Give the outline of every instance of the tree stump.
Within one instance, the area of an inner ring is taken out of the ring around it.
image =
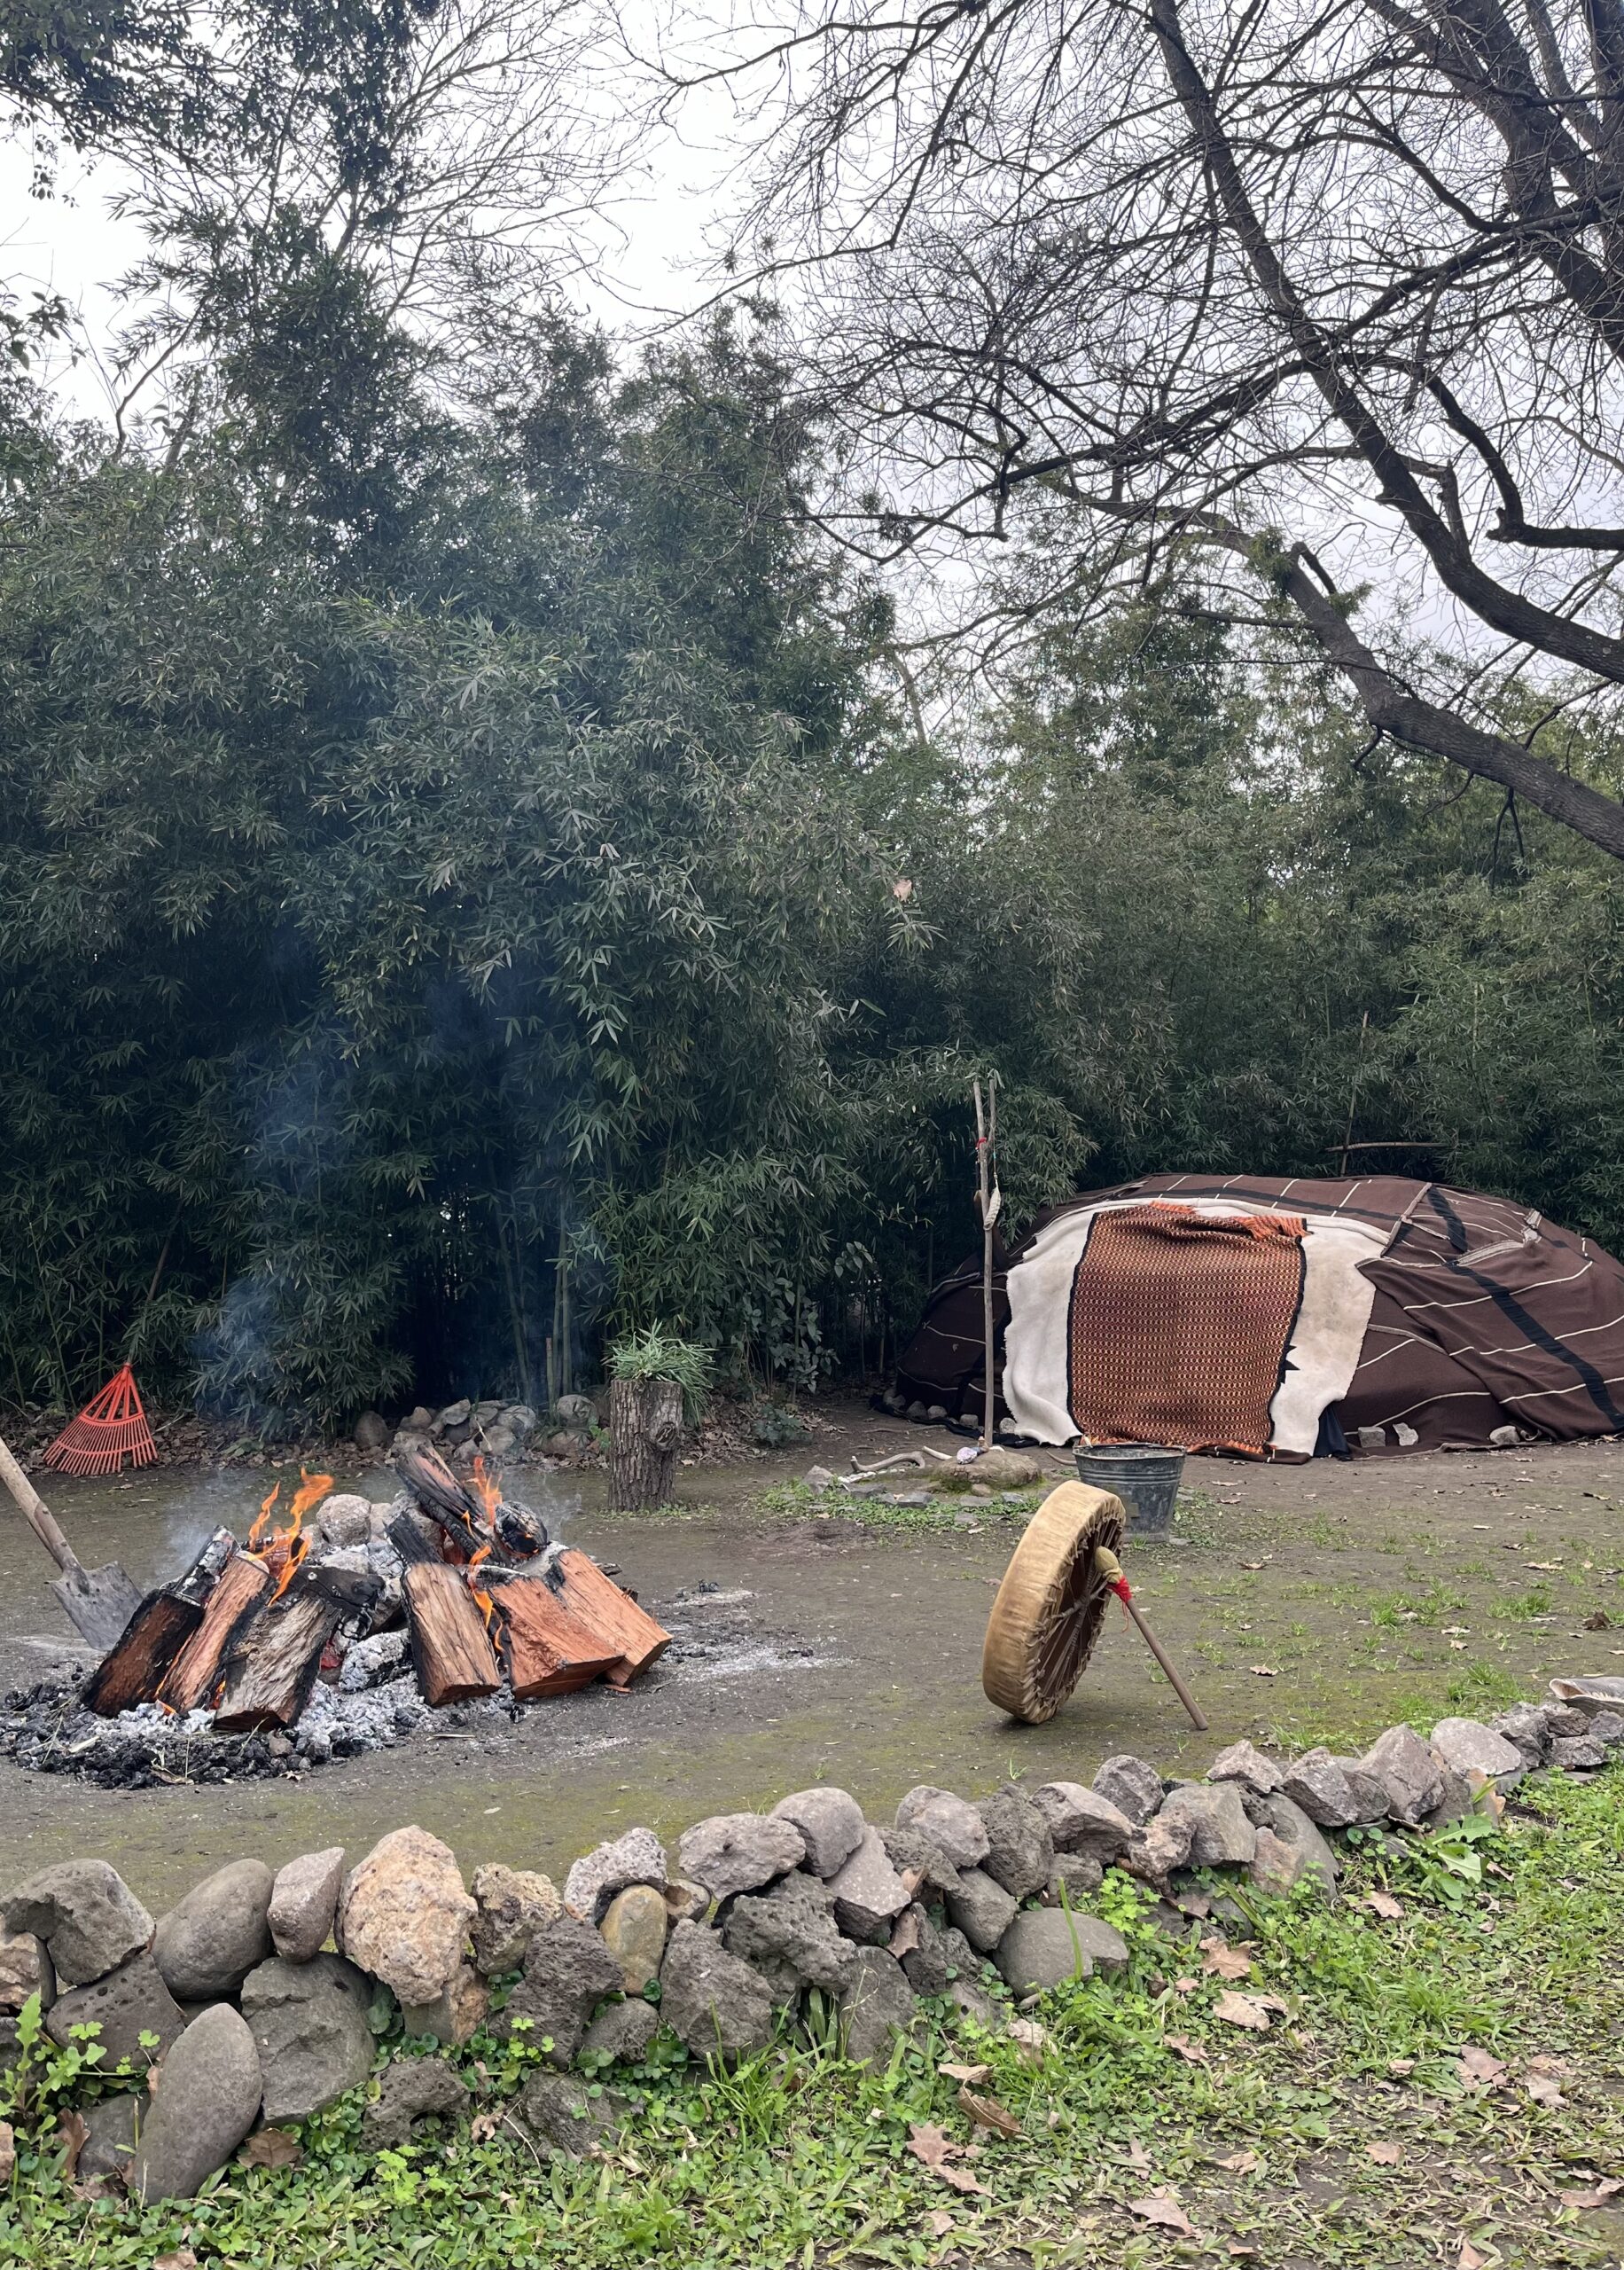
[[[677,1452],[683,1432],[683,1392],[675,1382],[653,1379],[616,1379],[611,1382],[609,1409],[611,1438],[610,1506],[613,1510],[651,1510],[668,1502]]]

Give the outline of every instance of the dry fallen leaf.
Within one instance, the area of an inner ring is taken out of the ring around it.
[[[949,2139],[941,2128],[929,2124],[910,2125],[908,2148],[927,2170],[961,2194],[991,2196],[988,2188],[979,2182],[968,2171],[950,2165],[951,2156],[964,2154],[970,2148]]]
[[[1391,1894],[1382,1890],[1374,1890],[1365,1897],[1363,1904],[1370,1911],[1384,1920],[1401,1920],[1405,1913],[1402,1903]]]
[[[1183,2236],[1196,2238],[1198,2235],[1179,2203],[1168,2195],[1156,2195],[1139,2201],[1128,2203],[1128,2212],[1154,2226],[1172,2230]]]
[[[1410,2074],[1415,2069],[1416,2060],[1400,2057],[1392,2059],[1388,2062],[1387,2071],[1395,2077],[1403,2078]]]
[[[1206,2047],[1191,2041],[1186,2037],[1177,2034],[1164,2035],[1165,2047],[1184,2061],[1195,2064],[1210,2063],[1210,2055]]]
[[[269,2125],[250,2135],[238,2154],[238,2162],[246,2166],[274,2169],[298,2166],[303,2158],[303,2147],[291,2130]]]
[[[1562,2109],[1566,2102],[1558,2082],[1550,2075],[1530,2073],[1525,2080],[1526,2090],[1531,2101],[1548,2109]]]
[[[922,2219],[924,2227],[929,2235],[938,2239],[945,2238],[951,2234],[955,2227],[955,2218],[951,2211],[938,2209],[927,2211]]]
[[[1531,1561],[1524,1564],[1527,1569],[1542,1573],[1549,1573],[1559,1570],[1563,1565],[1561,1562],[1550,1562]]]
[[[9,2184],[14,2172],[15,2157],[14,2132],[11,2123],[0,2121],[0,2185]]]
[[[1035,2066],[1042,2063],[1047,2039],[1046,2031],[1040,2022],[1030,2018],[1018,2018],[1011,2021],[1007,2028],[1007,2035],[1025,2062]]]
[[[1624,2188],[1624,2183],[1617,2179],[1599,2179],[1593,2189],[1587,2191],[1563,2191],[1558,2195],[1562,2206],[1580,2210],[1594,2209],[1603,2206]]]
[[[1388,2141],[1373,2141],[1366,2146],[1368,2156],[1375,2164],[1386,2166],[1395,2166],[1401,2164],[1402,2157],[1401,2147],[1396,2143]]]
[[[905,902],[910,898],[914,887],[912,880],[904,878],[896,881],[892,886],[894,897],[902,902]]]
[[[1203,1969],[1210,1974],[1229,1981],[1237,1981],[1246,1977],[1252,1970],[1252,1959],[1245,1950],[1230,1946],[1220,1937],[1203,1941],[1204,1961]]]
[[[475,2113],[470,2123],[471,2140],[476,2143],[487,2141],[496,2133],[502,2125],[502,2116],[489,2110]]]
[[[1245,2029],[1262,2032],[1269,2031],[1269,2020],[1268,2011],[1261,1999],[1229,1990],[1219,1996],[1214,2006],[1213,2015],[1222,2022]]]
[[[1234,2174],[1246,2175],[1255,2172],[1263,2165],[1261,2156],[1253,2150],[1247,2149],[1221,2159],[1215,2164]]]
[[[1487,2258],[1467,2240],[1463,2239],[1460,2251],[1455,2270],[1485,2270]]]
[[[154,2258],[151,2270],[197,2270],[198,2258],[190,2247],[183,2247],[171,2252]]]
[[[1188,1976],[1181,1976],[1173,1981],[1173,1991],[1182,1997],[1187,1997],[1198,1992],[1200,1984],[1198,1979]]]
[[[1247,1667],[1252,1675],[1270,1679],[1277,1677],[1277,1671],[1273,1668],[1259,1664],[1254,1664]]]
[[[1126,2156],[1128,2162],[1137,2172],[1149,2172],[1153,2164],[1152,2158],[1139,2139],[1130,2140]]]
[[[1503,2063],[1487,2051],[1474,2046],[1464,2050],[1456,2061],[1456,2070],[1461,2079],[1467,2084],[1495,2089],[1504,2086],[1508,2070]]]
[[[70,2184],[75,2177],[79,2158],[89,2136],[88,2126],[82,2116],[77,2111],[68,2111],[62,2116],[56,2134],[56,2140],[64,2150],[63,2178]]]
[[[1604,1631],[1612,1628],[1612,1619],[1605,1610],[1599,1609],[1593,1611],[1583,1619],[1582,1628],[1587,1631]]]
[[[921,1911],[916,1904],[910,1904],[899,1918],[889,1942],[889,1952],[899,1960],[908,1953],[917,1951],[922,1943],[921,1924]]]
[[[957,2103],[973,2123],[1007,2138],[1019,2138],[1022,2133],[1020,2122],[994,2100],[977,2095],[966,2086],[961,2086],[957,2094]]]
[[[954,2082],[974,2085],[987,2081],[990,2073],[990,2067],[984,2063],[970,2064],[944,2061],[936,2069],[942,2077]]]

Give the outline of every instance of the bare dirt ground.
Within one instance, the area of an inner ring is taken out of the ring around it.
[[[558,1869],[596,1840],[641,1820],[668,1833],[709,1812],[757,1807],[816,1779],[847,1785],[877,1816],[920,1780],[980,1794],[1009,1774],[1089,1779],[1103,1756],[1132,1749],[1167,1769],[1196,1770],[1236,1737],[1355,1744],[1399,1717],[1490,1713],[1558,1671],[1624,1669],[1624,1444],[1273,1468],[1192,1459],[1175,1542],[1125,1554],[1136,1592],[1205,1704],[1212,1731],[1197,1736],[1116,1610],[1077,1696],[1047,1727],[1018,1727],[988,1705],[978,1676],[986,1611],[1019,1532],[1014,1519],[989,1515],[981,1530],[875,1528],[818,1505],[761,1507],[761,1494],[806,1469],[942,1438],[848,1405],[825,1407],[830,1426],[808,1450],[680,1474],[681,1507],[653,1517],[610,1516],[598,1475],[547,1508],[574,1540],[612,1562],[679,1636],[672,1658],[625,1697],[598,1688],[529,1709],[517,1725],[468,1722],[293,1780],[115,1793],[0,1765],[0,1880],[79,1852],[113,1859],[143,1898],[160,1906],[212,1863],[254,1851],[272,1863],[336,1842],[357,1850],[409,1820],[442,1835],[469,1867],[488,1858]],[[159,1470],[116,1481],[51,1481],[47,1495],[87,1563],[118,1557],[142,1583],[173,1575],[216,1520],[243,1529],[268,1483],[262,1472],[177,1476]],[[43,1554],[19,1516],[0,1515],[0,1687],[40,1677],[61,1633]],[[377,1468],[340,1479],[386,1498],[393,1480]],[[516,1494],[547,1501],[527,1476]]]

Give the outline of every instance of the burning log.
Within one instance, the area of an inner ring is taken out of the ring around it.
[[[420,1562],[405,1570],[403,1586],[411,1656],[418,1686],[426,1702],[433,1708],[490,1695],[501,1685],[501,1672],[482,1611],[465,1576],[452,1567]]]
[[[178,1713],[206,1705],[218,1689],[225,1661],[272,1589],[273,1578],[262,1560],[238,1550],[228,1562],[209,1598],[199,1624],[181,1648],[162,1683],[156,1698]]]
[[[314,1687],[324,1650],[344,1624],[369,1615],[381,1588],[377,1578],[317,1567],[300,1569],[290,1577],[285,1589],[247,1623],[226,1666],[226,1688],[214,1723],[218,1732],[248,1732],[290,1726],[303,1712]]]
[[[605,1639],[572,1616],[544,1577],[519,1576],[501,1579],[492,1577],[502,1653],[515,1700],[527,1701],[574,1691],[613,1670],[621,1657],[619,1640]]]
[[[614,1647],[615,1659],[606,1674],[610,1684],[622,1688],[652,1666],[671,1644],[671,1636],[582,1552],[569,1547],[554,1553],[543,1575],[570,1616]]]
[[[441,1527],[466,1561],[485,1548],[500,1562],[518,1562],[535,1556],[544,1550],[549,1541],[545,1525],[529,1508],[504,1502],[497,1483],[486,1473],[482,1459],[475,1459],[472,1487],[462,1483],[433,1449],[414,1447],[394,1454],[395,1471],[424,1512]]]
[[[184,1577],[144,1596],[115,1646],[105,1657],[82,1694],[83,1708],[108,1718],[158,1697],[160,1687],[181,1651],[203,1620],[204,1608],[221,1572],[237,1549],[237,1540],[229,1530],[216,1529]]]

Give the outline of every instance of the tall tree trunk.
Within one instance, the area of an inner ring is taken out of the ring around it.
[[[679,1385],[663,1379],[613,1380],[610,1388],[611,1476],[610,1506],[614,1510],[651,1510],[668,1501],[676,1454],[683,1433],[683,1396]]]

